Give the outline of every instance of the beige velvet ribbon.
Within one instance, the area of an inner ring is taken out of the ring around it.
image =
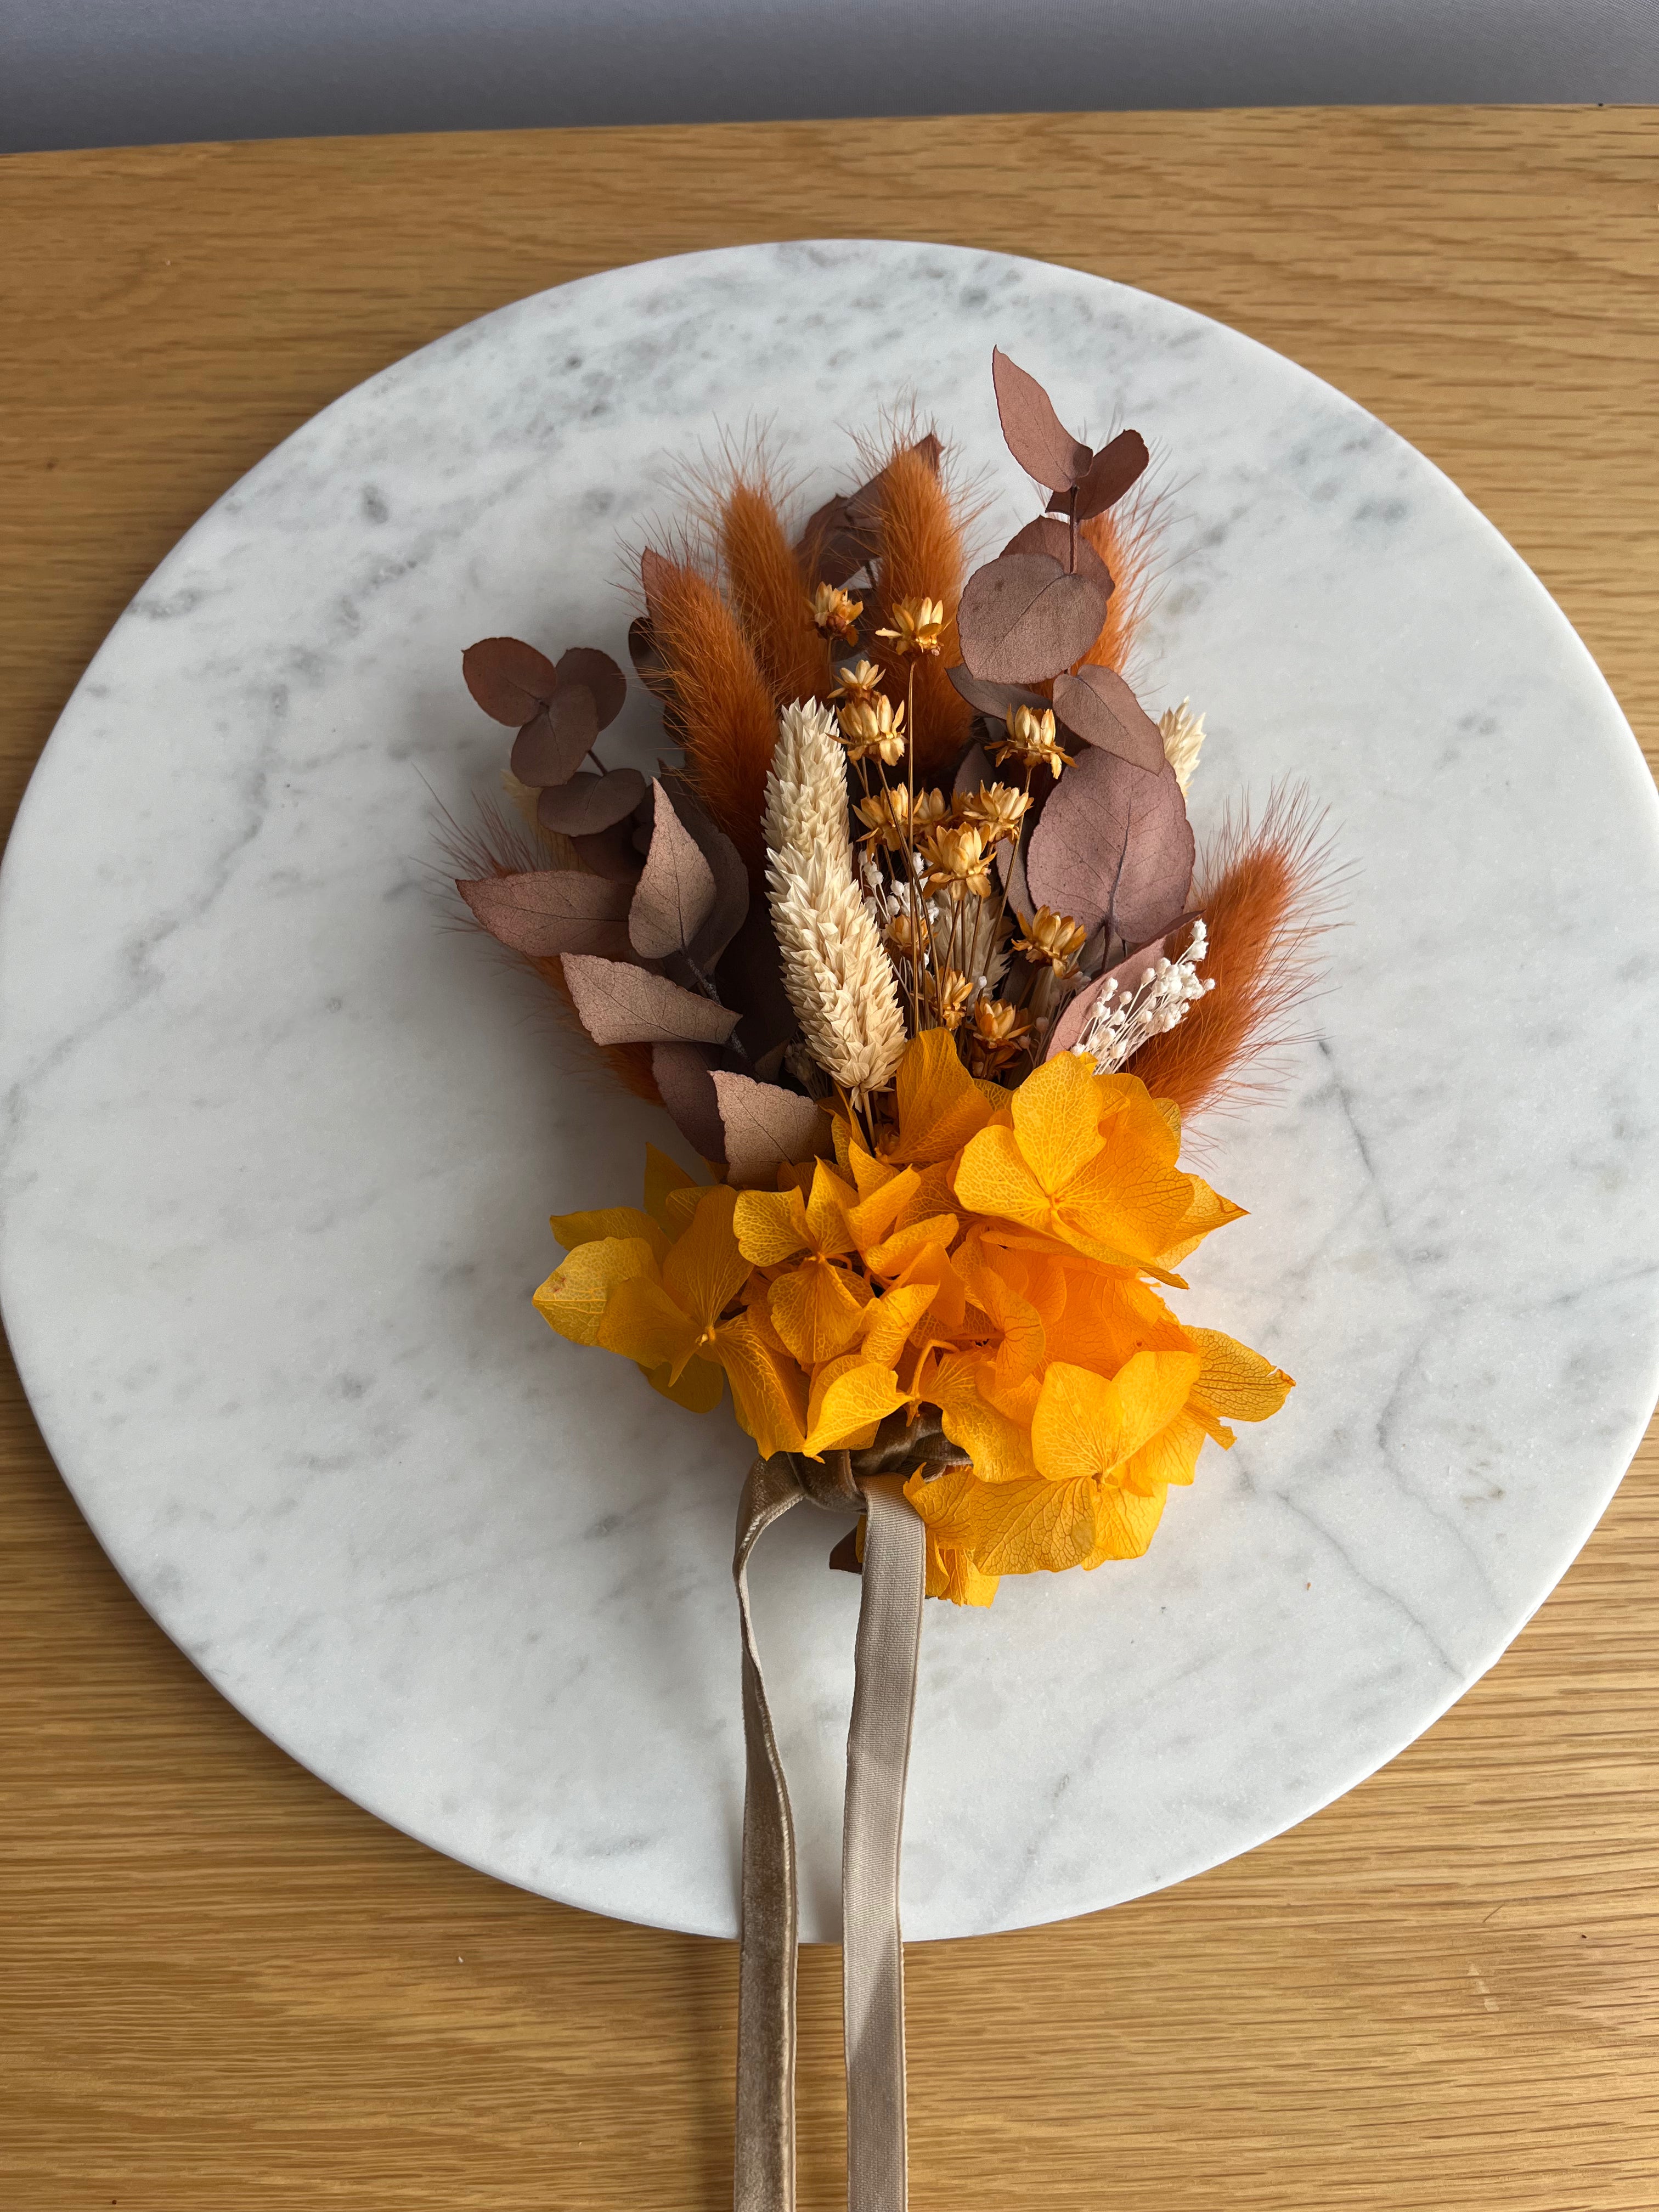
[[[795,2197],[794,2095],[798,1898],[795,1844],[787,1785],[768,1707],[749,1601],[748,1565],[759,1535],[805,1497],[826,1506],[862,1505],[866,1516],[843,1830],[843,1979],[849,2212],[904,2212],[908,2202],[902,1941],[898,1893],[902,1823],[925,1583],[925,1527],[891,1476],[857,1474],[844,1452],[817,1462],[782,1455],[752,1466],[740,1504],[733,1571],[741,1617],[746,1775],[743,1839],[734,2212],[793,2212]]]

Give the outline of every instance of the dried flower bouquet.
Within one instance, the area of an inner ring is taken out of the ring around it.
[[[714,494],[712,559],[645,551],[632,656],[684,757],[653,780],[599,762],[594,741],[622,708],[626,678],[607,655],[578,646],[554,663],[517,640],[484,640],[463,664],[477,703],[518,730],[507,781],[535,842],[486,828],[461,892],[478,921],[553,982],[629,1087],[662,1102],[715,1177],[697,1186],[653,1152],[643,1202],[556,1218],[568,1256],[535,1295],[556,1331],[635,1359],[655,1389],[699,1412],[725,1394],[763,1455],[882,1453],[908,1434],[919,1446],[904,1493],[928,1528],[928,1593],[986,1605],[1004,1573],[1096,1565],[1145,1552],[1171,1485],[1189,1483],[1201,1444],[1278,1409],[1290,1378],[1232,1339],[1178,1322],[1160,1292],[1202,1238],[1240,1211],[1177,1164],[1182,1117],[1245,1092],[1308,980],[1324,858],[1304,799],[1278,793],[1257,823],[1234,821],[1199,866],[1185,802],[1204,738],[1185,701],[1153,721],[1121,674],[1146,576],[1148,448],[1132,429],[1094,452],[1064,428],[1042,386],[999,351],[992,369],[1006,441],[1047,501],[995,558],[964,574],[964,517],[936,435],[896,441],[858,489],[828,501],[792,538],[761,472],[732,471]]]

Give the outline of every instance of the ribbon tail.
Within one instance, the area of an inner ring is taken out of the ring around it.
[[[848,2212],[905,2212],[908,2198],[902,1948],[899,1903],[903,1809],[912,1731],[926,1576],[926,1526],[902,1495],[902,1479],[884,1478],[861,1484],[867,1508],[843,1831],[843,1990],[847,2087]]]
[[[753,1629],[747,1580],[750,1557],[761,1534],[805,1495],[790,1459],[783,1454],[752,1465],[739,1504],[733,1568],[742,1629],[745,1780],[740,1901],[740,1946],[733,2212],[794,2212],[796,2010],[798,1918],[795,1841],[787,1784],[772,1725]]]

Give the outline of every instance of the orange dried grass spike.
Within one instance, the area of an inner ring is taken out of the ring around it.
[[[477,823],[465,827],[447,816],[443,850],[456,876],[465,880],[505,876],[547,868],[581,870],[572,841],[560,833],[531,830],[495,801],[481,805]],[[652,1072],[652,1048],[647,1043],[597,1045],[577,1018],[559,959],[513,952],[501,945],[503,955],[535,973],[552,991],[556,1004],[569,1029],[629,1093],[652,1104],[661,1104],[661,1096]],[[465,925],[483,929],[465,906],[460,918]]]
[[[678,731],[690,772],[712,817],[738,848],[757,889],[764,883],[765,853],[761,827],[766,780],[776,738],[776,715],[772,690],[730,605],[714,582],[684,562],[657,556],[651,562],[651,608],[654,640],[671,682]]]
[[[1154,1036],[1129,1065],[1156,1097],[1172,1099],[1185,1116],[1207,1110],[1235,1110],[1271,1094],[1277,1085],[1270,1056],[1298,1039],[1291,1018],[1321,979],[1316,942],[1332,926],[1340,884],[1323,818],[1304,787],[1278,787],[1257,823],[1247,812],[1228,817],[1206,854],[1192,903],[1203,913],[1209,937],[1201,971],[1216,984],[1175,1030]]]
[[[1139,628],[1149,605],[1156,574],[1153,560],[1161,520],[1162,497],[1157,494],[1144,495],[1139,488],[1128,499],[1079,525],[1079,532],[1105,563],[1115,582],[1102,631],[1080,665],[1104,665],[1122,673],[1135,645]]]
[[[968,566],[963,535],[971,519],[953,495],[948,483],[908,438],[886,459],[879,556],[876,567],[875,607],[867,607],[860,634],[870,655],[887,673],[894,698],[905,697],[914,669],[914,741],[917,781],[936,776],[952,763],[971,736],[973,711],[950,683],[945,671],[962,659],[955,614]],[[925,596],[943,601],[947,612],[939,655],[902,659],[874,631],[890,624],[896,604]]]
[[[741,625],[777,704],[827,697],[832,682],[829,646],[815,628],[809,609],[808,587],[781,521],[773,492],[766,482],[739,477],[718,496],[718,530],[726,578]]]

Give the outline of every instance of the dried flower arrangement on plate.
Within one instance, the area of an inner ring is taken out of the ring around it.
[[[1137,1558],[1208,1441],[1276,1413],[1291,1383],[1262,1353],[1176,1317],[1164,1297],[1190,1253],[1241,1210],[1178,1164],[1183,1116],[1250,1098],[1310,976],[1329,877],[1317,820],[1304,794],[1276,791],[1256,818],[1237,811],[1200,857],[1186,811],[1204,730],[1184,701],[1154,721],[1122,675],[1148,577],[1147,447],[1127,428],[1096,452],[1066,431],[1041,385],[999,351],[991,365],[1004,437],[1045,504],[996,556],[967,573],[967,514],[937,434],[897,436],[866,457],[865,481],[787,530],[763,469],[730,465],[710,492],[705,546],[643,552],[631,655],[683,759],[653,779],[600,762],[595,743],[623,705],[627,678],[605,653],[489,638],[467,651],[463,672],[477,704],[517,731],[505,783],[518,812],[490,811],[468,839],[461,893],[477,921],[544,976],[629,1090],[664,1104],[711,1175],[701,1182],[651,1149],[641,1207],[607,1205],[553,1219],[568,1255],[535,1295],[556,1332],[634,1359],[654,1389],[701,1413],[726,1395],[759,1452],[739,1507],[738,1553],[747,1744],[738,2146],[739,2206],[792,2203],[794,1887],[788,1808],[748,1613],[747,1559],[763,1528],[802,1498],[861,1515],[831,1562],[863,1572],[844,1852],[851,2202],[902,2204],[904,2163],[898,1844],[922,1593],[987,1607],[1001,1576]]]

